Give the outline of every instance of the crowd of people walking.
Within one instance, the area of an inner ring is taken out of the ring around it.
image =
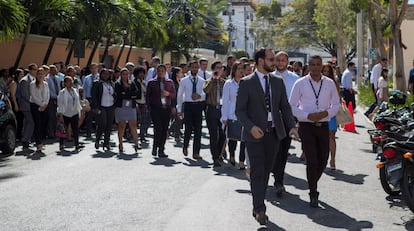
[[[192,139],[192,158],[196,160],[203,159],[200,154],[203,120],[207,125],[209,137],[209,146],[213,167],[220,168],[228,157],[228,164],[247,171],[250,180],[253,202],[253,216],[261,225],[268,221],[264,199],[270,174],[274,174],[276,195],[282,196],[285,191],[284,182],[284,172],[292,139],[301,140],[306,165],[311,207],[318,207],[317,183],[326,167],[330,155],[330,167],[335,170],[335,134],[337,127],[335,116],[340,104],[340,74],[332,63],[322,63],[322,57],[312,56],[306,66],[299,62],[289,62],[288,53],[264,48],[257,51],[253,59],[228,57],[226,61],[213,61],[208,72],[208,60],[203,58],[181,65],[161,64],[160,58],[154,56],[150,63],[144,62],[139,65],[129,62],[122,68],[115,70],[108,69],[102,64],[93,63],[87,68],[82,69],[77,66],[66,66],[61,63],[39,66],[31,63],[26,69],[4,69],[1,73],[0,85],[9,97],[18,121],[18,138],[24,150],[29,149],[34,140],[38,152],[44,150],[44,140],[59,141],[60,152],[68,148],[68,140],[73,140],[74,151],[80,151],[83,147],[79,141],[80,133],[88,140],[94,141],[96,149],[111,150],[110,137],[116,123],[119,153],[125,152],[124,139],[129,136],[136,153],[141,149],[143,143],[148,143],[148,128],[153,125],[152,155],[162,159],[168,157],[164,146],[169,136],[182,145],[183,156],[189,156],[190,139]],[[348,73],[343,73],[342,89],[348,89]],[[63,129],[64,136],[57,137],[57,132]],[[236,149],[239,142],[239,155],[236,159]],[[351,72],[354,64],[348,64],[348,68]],[[348,99],[353,105],[356,100]],[[230,154],[227,158],[226,145]]]

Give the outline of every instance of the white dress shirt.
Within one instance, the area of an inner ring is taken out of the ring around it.
[[[30,84],[30,102],[35,104],[39,106],[43,106],[48,104],[50,95],[49,92],[49,88],[47,82],[44,81],[42,85],[41,83],[38,88],[36,85],[36,81],[32,81]]]
[[[277,70],[272,73],[272,74],[276,75],[275,76],[280,78],[283,79],[285,85],[287,97],[289,97],[291,93],[293,87],[295,83],[299,78],[299,77],[296,73],[286,70],[282,72],[281,72]]]
[[[328,116],[322,119],[321,122],[328,122],[331,117],[335,116],[339,109],[340,105],[339,97],[336,86],[333,80],[332,80],[327,77],[323,76],[319,82],[314,81],[309,74],[297,80],[293,87],[290,97],[289,102],[292,108],[293,113],[297,118],[300,122],[314,122],[307,119],[309,113],[314,113],[320,111],[328,111]],[[316,96],[321,88],[318,99],[318,108],[316,102]]]
[[[68,89],[64,87],[59,93],[57,100],[58,105],[57,109],[57,113],[62,114],[66,117],[72,117],[76,115],[76,114],[80,114],[81,108],[79,97],[79,95],[76,89],[72,88],[72,91],[68,91]]]
[[[371,84],[374,84],[374,88],[377,89],[378,87],[378,82],[379,78],[381,75],[382,67],[381,63],[379,63],[375,65],[374,66],[372,69],[370,79]]]
[[[223,89],[222,104],[221,112],[222,116],[221,117],[221,121],[228,120],[235,120],[236,118],[235,112],[236,102],[239,85],[239,84],[235,79],[230,79],[225,82]]]
[[[198,71],[198,76],[202,77],[203,79],[208,80],[210,77],[211,79],[212,73],[206,70],[207,71],[204,71],[200,69]]]
[[[101,106],[105,107],[109,107],[113,106],[114,102],[114,96],[113,98],[114,90],[114,89],[111,84],[105,83],[103,83],[103,90],[101,102]]]
[[[197,80],[196,87],[196,93],[200,95],[202,97],[201,98],[197,100],[193,100],[192,97],[193,84],[192,80],[194,77],[190,75],[188,75],[181,80],[177,95],[177,112],[182,112],[182,104],[186,102],[200,102],[205,101],[206,96],[203,90],[203,85],[205,81],[202,77],[198,76],[196,76]]]

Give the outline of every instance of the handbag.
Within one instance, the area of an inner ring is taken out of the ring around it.
[[[55,133],[55,136],[59,138],[66,138],[66,129],[64,123],[60,122],[58,122]]]
[[[84,112],[89,112],[91,109],[89,101],[86,99],[81,99],[80,101],[81,107]]]
[[[336,115],[336,122],[338,125],[342,125],[350,123],[354,121],[352,116],[345,105],[343,103]]]
[[[228,121],[227,132],[227,138],[230,140],[240,141],[241,140],[242,126],[241,122],[237,120],[230,120]]]

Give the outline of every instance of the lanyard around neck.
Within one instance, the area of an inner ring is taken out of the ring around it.
[[[322,88],[323,80],[321,80],[320,86],[317,94],[315,90],[315,89],[312,83],[311,79],[309,79],[310,84],[311,86],[316,99],[316,102],[317,110],[319,110],[319,96]]]

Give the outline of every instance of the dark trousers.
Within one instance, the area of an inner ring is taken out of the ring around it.
[[[144,140],[151,122],[151,116],[146,104],[138,104],[139,112],[137,117],[139,125],[140,132],[139,135],[141,140]]]
[[[235,156],[235,152],[237,144],[238,141],[234,140],[228,140],[227,144],[229,149],[230,157],[234,157]],[[240,142],[239,160],[239,162],[244,162],[245,160],[245,142]]]
[[[170,132],[172,132],[175,138],[180,138],[180,132],[181,134],[180,130],[182,126],[183,121],[178,117],[180,116],[174,115],[172,119],[172,124],[170,126]]]
[[[55,137],[55,133],[57,124],[57,99],[52,99],[52,97],[49,101],[47,109],[48,113],[47,132],[48,133],[46,133],[49,138],[51,138]]]
[[[112,107],[100,107],[100,114],[97,115],[97,121],[96,138],[96,142],[99,142],[102,135],[103,133],[104,135],[104,145],[109,145],[111,130],[112,132],[112,127],[114,120],[115,111],[115,107],[111,106]]]
[[[285,137],[285,138],[280,141],[280,144],[277,156],[273,167],[272,172],[274,175],[275,180],[275,184],[277,183],[283,185],[284,176],[286,164],[287,162],[288,152],[291,144],[291,140],[293,140],[288,136]]]
[[[36,144],[37,145],[43,144],[42,143],[42,141],[45,137],[46,133],[46,129],[48,113],[47,109],[44,111],[39,111],[39,106],[33,103],[30,104],[31,108],[31,112],[33,117],[34,125],[34,136]]]
[[[269,132],[265,132],[264,137],[256,142],[250,142],[246,141],[246,146],[249,158],[251,170],[250,177],[250,183],[253,200],[253,207],[255,212],[266,211],[266,207],[264,202],[266,191],[268,185],[269,175],[273,167],[273,164],[276,157],[279,146],[279,142],[274,131]]]
[[[183,121],[185,125],[184,142],[183,146],[184,148],[188,148],[192,132],[194,131],[193,152],[193,154],[200,154],[201,142],[202,120],[202,112],[203,106],[202,102],[198,102],[196,103],[184,103],[184,121]]]
[[[306,155],[306,161],[307,165],[306,167],[307,177],[310,194],[317,194],[317,183],[326,167],[329,154],[329,128],[327,123],[319,127],[312,124],[313,123],[299,122],[299,133],[303,146],[303,150]]]
[[[154,127],[154,140],[153,147],[156,147],[163,151],[167,137],[168,128],[169,122],[171,115],[171,109],[170,107],[164,108],[160,106],[151,106],[151,115]]]
[[[14,111],[16,118],[17,123],[16,134],[16,139],[18,140],[22,140],[23,123],[24,117],[23,112],[19,111]]]
[[[207,125],[209,132],[210,147],[210,151],[212,155],[213,160],[218,160],[221,153],[222,152],[225,141],[225,135],[222,127],[222,123],[220,122],[221,114],[221,108],[210,105],[207,105],[206,118]]]
[[[86,136],[89,137],[91,136],[91,131],[93,131],[92,126],[92,124],[94,120],[97,121],[97,114],[91,110],[90,111],[85,113],[85,120],[86,132]],[[92,102],[92,99],[90,98],[87,99],[91,105]]]
[[[343,93],[343,96],[346,103],[346,107],[348,107],[349,103],[350,102],[351,102],[353,110],[355,110],[356,106],[355,99],[355,94],[350,92],[349,90],[344,89],[342,93]]]
[[[69,124],[71,125],[73,137],[75,147],[79,145],[79,130],[78,126],[79,122],[79,114],[73,115],[75,116],[69,117],[63,116],[65,127],[68,128]],[[63,145],[64,143],[65,138],[60,138],[60,145]]]
[[[371,104],[367,111],[364,113],[368,115],[372,113],[377,105],[378,105],[378,101],[376,93],[374,86],[374,84],[371,84],[371,88],[375,98],[375,102]]]

